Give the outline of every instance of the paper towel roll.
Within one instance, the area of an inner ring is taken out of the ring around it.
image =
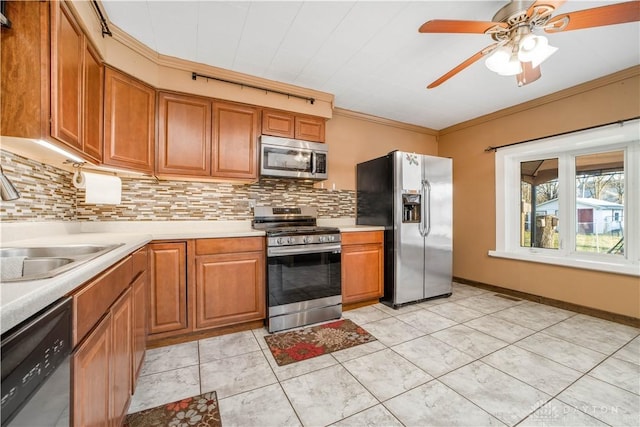
[[[91,204],[121,204],[121,190],[122,186],[120,177],[115,176],[76,171],[73,177],[73,183],[76,188],[85,188],[85,202]]]

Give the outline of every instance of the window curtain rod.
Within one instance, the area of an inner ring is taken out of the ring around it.
[[[612,125],[616,124],[620,124],[622,126],[627,122],[639,119],[640,116],[636,116],[631,118],[620,120],[613,122],[584,128],[555,134],[533,139],[512,143],[499,146],[489,146],[483,151],[488,152],[495,152],[499,149],[521,144],[537,141],[543,139],[560,136],[582,131],[589,130]]]
[[[311,97],[306,97],[294,94],[262,87],[252,85],[233,81],[211,76],[200,74],[192,71],[192,80],[195,80],[199,77],[204,78],[208,81],[209,80],[213,80],[236,85],[243,87],[246,87],[267,92],[269,92],[296,98],[304,100],[308,102],[313,105],[316,99]]]
[[[102,12],[98,4],[97,0],[92,0],[92,3],[98,15],[100,21],[102,34],[103,38],[106,34],[107,35],[111,37],[113,36],[112,33],[109,28],[108,25],[107,21]]]

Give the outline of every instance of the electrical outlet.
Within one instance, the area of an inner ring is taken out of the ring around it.
[[[256,204],[256,200],[254,199],[248,199],[248,207],[252,209],[255,208]]]

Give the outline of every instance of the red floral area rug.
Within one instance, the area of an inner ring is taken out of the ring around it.
[[[299,330],[264,336],[266,341],[278,365],[281,366],[366,343],[377,340],[361,327],[348,319],[343,319],[337,321]]]
[[[124,422],[123,427],[150,427],[183,426],[206,427],[222,427],[216,392],[211,392],[199,395],[127,415]]]

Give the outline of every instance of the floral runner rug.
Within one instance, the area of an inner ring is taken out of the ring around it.
[[[127,415],[124,422],[123,427],[177,426],[212,427],[222,427],[216,392],[211,392],[199,395]]]
[[[340,320],[308,328],[265,336],[266,342],[278,365],[281,366],[366,343],[377,340],[361,327],[348,319]]]

